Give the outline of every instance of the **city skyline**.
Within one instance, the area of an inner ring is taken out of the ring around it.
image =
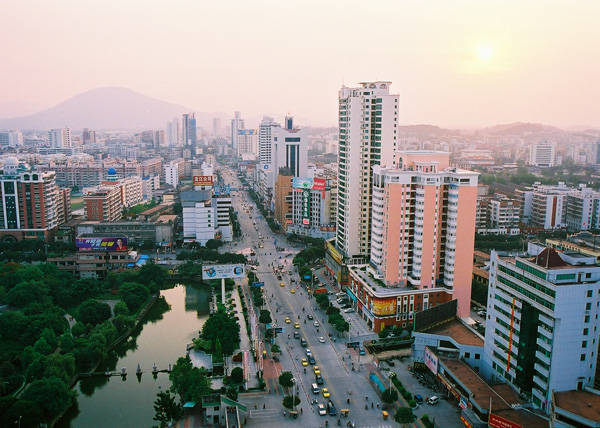
[[[593,19],[600,11],[600,4],[559,2],[547,3],[487,2],[483,5],[470,2],[389,3],[365,11],[358,3],[305,4],[293,10],[289,4],[232,2],[207,8],[191,2],[178,2],[165,9],[159,2],[129,3],[112,7],[90,3],[32,2],[1,5],[0,23],[11,38],[4,51],[4,77],[0,83],[3,99],[0,103],[0,118],[15,117],[48,108],[78,93],[104,86],[124,86],[149,96],[184,105],[196,111],[231,113],[239,109],[247,118],[266,114],[281,116],[290,111],[304,124],[333,127],[336,123],[336,93],[342,85],[353,86],[363,80],[391,80],[399,96],[399,124],[428,123],[444,127],[478,127],[515,121],[538,122],[562,127],[599,125],[594,101],[600,94],[598,85],[589,84],[600,71],[600,62],[593,54],[600,32]]]

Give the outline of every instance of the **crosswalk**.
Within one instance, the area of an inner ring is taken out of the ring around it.
[[[277,409],[259,409],[257,410],[250,410],[249,413],[249,417],[252,418],[256,419],[265,418],[271,418],[282,415],[282,411]]]

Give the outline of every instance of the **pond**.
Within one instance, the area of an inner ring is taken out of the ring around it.
[[[130,338],[113,350],[96,371],[119,371],[124,366],[127,370],[128,376],[124,382],[119,375],[108,378],[102,376],[80,380],[74,388],[78,393],[77,402],[55,426],[62,428],[71,427],[150,427],[158,424],[153,418],[154,414],[153,403],[159,390],[169,389],[170,384],[167,373],[158,373],[155,378],[151,372],[154,362],[159,369],[167,369],[169,364],[174,364],[178,358],[185,355],[186,347],[197,335],[208,316],[210,292],[208,289],[179,285],[171,289],[161,291],[161,297],[148,313],[144,321],[136,330]],[[135,376],[138,363],[144,372],[141,377]]]

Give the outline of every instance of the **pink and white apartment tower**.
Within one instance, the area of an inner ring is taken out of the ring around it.
[[[432,151],[406,151],[399,153],[398,168],[384,168],[374,165],[372,209],[371,244],[369,271],[375,277],[385,282],[388,287],[408,288],[431,291],[447,291],[458,301],[458,317],[469,316],[472,277],[478,173],[451,167],[449,161],[449,153]]]

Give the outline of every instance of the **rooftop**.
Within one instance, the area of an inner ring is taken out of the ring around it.
[[[471,330],[458,320],[456,319],[423,332],[425,333],[441,335],[450,337],[458,343],[463,345],[483,347],[484,343],[483,339],[479,337],[476,333]]]
[[[510,421],[522,427],[533,428],[547,428],[549,425],[548,421],[526,410],[516,409],[501,409],[499,410],[493,410],[492,413]]]
[[[173,223],[177,220],[177,215],[161,215],[156,219],[156,223],[165,224],[170,222],[174,222]]]
[[[212,199],[212,191],[208,190],[195,190],[193,191],[186,191],[180,193],[180,197],[182,202],[201,202]]]
[[[600,422],[600,396],[589,391],[571,390],[570,391],[554,392],[553,395],[555,407],[576,415],[591,421]]]

